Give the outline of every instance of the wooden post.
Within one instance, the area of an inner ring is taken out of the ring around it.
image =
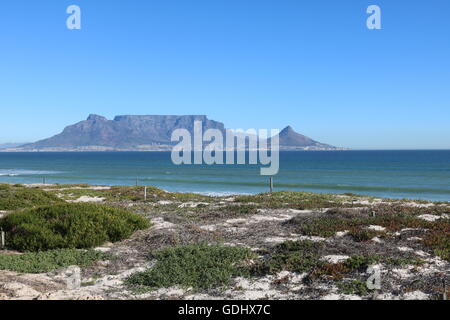
[[[147,201],[147,186],[145,186],[144,189],[144,201]]]
[[[46,179],[47,178],[43,177],[43,182],[44,186],[46,183]]]
[[[443,300],[447,300],[447,294],[446,281],[447,280],[443,279]]]
[[[4,249],[5,247],[5,231],[4,233],[3,229],[1,229],[0,233],[1,235],[0,234],[1,241],[0,239],[1,248]]]
[[[273,191],[273,179],[271,176],[269,179],[269,185],[270,193],[274,192]]]
[[[136,186],[138,186],[138,178],[136,176]]]

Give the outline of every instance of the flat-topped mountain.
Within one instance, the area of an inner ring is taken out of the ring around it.
[[[223,123],[208,119],[206,115],[128,115],[116,116],[112,121],[100,115],[92,114],[85,120],[66,127],[61,133],[47,139],[24,145],[8,151],[134,151],[157,151],[170,150],[174,144],[171,140],[171,134],[176,129],[187,129],[191,134],[194,130],[194,121],[201,121],[203,125],[203,131],[210,129],[219,129],[222,133],[226,130]],[[296,132],[289,126],[280,132],[280,150],[332,150],[337,148],[313,140]]]
[[[205,115],[185,115],[181,116],[169,115],[128,115],[116,116],[113,121],[99,115],[91,114],[86,120],[67,127],[61,133],[50,138],[22,146],[25,149],[47,149],[51,148],[66,149],[106,149],[117,150],[115,149],[139,150],[143,148],[156,149],[160,146],[164,146],[171,145],[171,134],[176,129],[184,128],[192,133],[195,121],[202,121],[204,130],[211,128],[225,130],[222,123],[210,120]]]

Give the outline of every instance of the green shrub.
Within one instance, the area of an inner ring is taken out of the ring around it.
[[[322,246],[322,244],[310,241],[287,241],[276,246],[270,254],[268,258],[259,262],[252,267],[252,274],[258,275],[275,274],[281,271],[299,272],[298,273],[308,272],[314,268],[323,264],[320,260],[320,256],[319,251]]]
[[[137,230],[148,228],[150,224],[145,218],[122,209],[93,204],[77,203],[40,207],[10,214],[0,221],[0,225],[7,233],[7,247],[13,249],[23,251],[40,251],[65,248],[92,248],[108,241],[113,242],[119,241],[129,237]]]
[[[351,294],[355,294],[361,296],[368,296],[371,291],[372,290],[368,289],[367,285],[365,282],[357,280],[352,280],[354,281],[346,281],[338,284],[338,287],[340,292],[348,295]]]
[[[8,270],[21,273],[46,273],[57,269],[75,265],[82,267],[90,266],[94,261],[101,260],[108,260],[112,257],[108,254],[92,250],[60,249],[43,252],[33,253],[26,253],[22,255],[0,255],[0,270]]]
[[[37,206],[48,205],[52,204],[63,203],[64,201],[60,199],[55,195],[37,188],[28,188],[20,186],[0,185],[0,210],[14,210],[28,208]]]
[[[134,274],[127,279],[127,283],[132,286],[150,289],[169,287],[176,285],[186,288],[203,289],[218,287],[228,284],[232,276],[242,274],[244,269],[243,264],[246,260],[254,257],[254,254],[247,248],[218,245],[209,245],[205,243],[200,244],[172,247],[157,252],[151,256],[157,259],[156,265],[152,268],[146,271]]]
[[[432,232],[428,232],[424,240],[425,245],[426,245],[432,249],[436,255],[441,257],[441,258],[450,262],[450,230],[447,225],[447,229],[442,231],[438,230],[437,231],[433,230]]]

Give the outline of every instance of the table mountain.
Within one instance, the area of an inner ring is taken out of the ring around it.
[[[224,133],[226,129],[223,123],[208,119],[206,115],[184,115],[180,116],[172,115],[127,115],[117,116],[111,121],[100,115],[91,114],[87,119],[65,128],[63,132],[47,139],[21,146],[9,151],[127,151],[137,150],[135,151],[152,150],[157,151],[170,150],[173,145],[171,141],[171,134],[176,129],[184,128],[192,133],[194,128],[194,121],[201,121],[203,125],[203,131],[210,129],[217,129]],[[313,140],[296,132],[289,126],[279,133],[281,150],[311,150],[336,149],[336,148]]]
[[[171,145],[171,134],[175,129],[184,128],[193,133],[194,121],[202,121],[204,130],[211,128],[225,131],[224,126],[222,123],[207,119],[205,115],[187,115],[183,116],[167,115],[146,115],[142,116],[132,115],[115,116],[114,120],[109,120],[102,116],[91,114],[86,120],[67,127],[61,133],[50,138],[22,146],[25,149],[49,149],[53,148],[66,149],[78,149],[82,148],[99,149],[125,149],[129,150],[152,146],[154,147]]]

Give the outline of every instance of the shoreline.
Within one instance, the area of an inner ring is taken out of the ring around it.
[[[450,200],[437,200],[422,198],[403,197],[370,195],[370,194],[350,192],[322,192],[303,190],[277,188],[272,192],[301,192],[309,194],[339,196],[344,196],[349,195],[353,197],[360,198],[382,199],[386,200],[395,201],[427,202],[428,203],[446,203],[450,204]],[[213,197],[244,196],[254,196],[260,194],[264,194],[269,192],[269,190],[265,191],[245,192],[223,191],[200,191],[178,190],[168,190],[157,186],[157,185],[146,184],[144,185],[138,185],[138,187],[153,187],[158,188],[168,193],[189,193]],[[84,189],[103,187],[134,187],[137,185],[131,184],[107,184],[73,183],[18,183],[3,181],[5,182],[0,181],[0,184],[16,185],[19,184],[30,188],[35,187],[39,188],[65,186],[71,186],[85,185]]]

